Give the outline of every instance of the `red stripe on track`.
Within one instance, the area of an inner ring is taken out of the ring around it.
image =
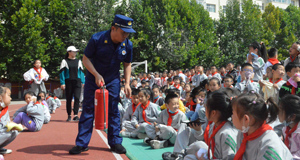
[[[37,132],[29,132],[25,131],[21,132],[13,142],[4,148],[13,150],[12,154],[4,155],[5,160],[27,159],[34,160],[44,160],[53,159],[58,160],[62,159],[75,160],[95,160],[93,159],[109,160],[116,159],[105,143],[94,129],[93,134],[89,146],[89,151],[81,153],[80,155],[69,155],[68,151],[75,145],[75,141],[78,131],[78,123],[74,122],[66,122],[67,116],[65,105],[65,102],[62,102],[62,106],[56,110],[56,114],[51,114],[51,119],[50,123],[43,125],[41,131]],[[14,112],[23,105],[18,104],[18,105],[9,105],[10,116],[12,117]],[[125,160],[129,160],[124,154],[120,156]],[[107,135],[103,132],[102,132],[105,136]]]

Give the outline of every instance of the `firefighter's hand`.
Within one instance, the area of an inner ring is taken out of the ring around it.
[[[101,87],[101,82],[102,82],[104,86],[105,84],[103,77],[99,74],[96,76],[95,77],[95,82],[98,87]]]
[[[127,98],[130,98],[131,96],[131,89],[129,85],[125,85],[125,89],[124,90]]]

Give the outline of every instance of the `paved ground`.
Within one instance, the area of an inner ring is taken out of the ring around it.
[[[105,132],[99,131],[94,129],[90,144],[89,146],[90,150],[79,155],[69,155],[68,150],[72,148],[75,144],[75,140],[78,130],[78,124],[75,122],[66,122],[67,116],[65,105],[65,101],[62,101],[62,106],[57,109],[56,113],[51,115],[51,120],[49,124],[45,124],[39,132],[29,132],[25,131],[21,132],[13,142],[4,148],[12,149],[13,153],[4,156],[5,160],[17,160],[21,159],[28,160],[26,159],[35,160],[50,160],[48,159],[59,160],[63,159],[72,160],[107,160],[120,159],[129,160],[125,155],[113,154],[109,149],[107,145],[107,141]],[[24,106],[25,102],[13,101],[9,107],[9,113],[11,117],[17,109]]]

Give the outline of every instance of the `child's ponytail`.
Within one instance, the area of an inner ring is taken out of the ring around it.
[[[265,106],[268,113],[269,117],[267,121],[267,123],[269,123],[274,122],[277,118],[277,114],[278,116],[279,109],[276,103],[275,102],[275,101],[271,96],[266,102]]]
[[[259,43],[258,42],[254,42],[250,44],[249,47],[253,47],[253,49],[258,49],[258,54],[264,61],[265,62],[269,61],[268,60],[267,54],[267,50],[265,44],[263,42]]]

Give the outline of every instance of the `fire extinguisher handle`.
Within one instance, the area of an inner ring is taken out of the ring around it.
[[[104,82],[100,82],[100,88],[106,88],[106,86],[102,83]]]

